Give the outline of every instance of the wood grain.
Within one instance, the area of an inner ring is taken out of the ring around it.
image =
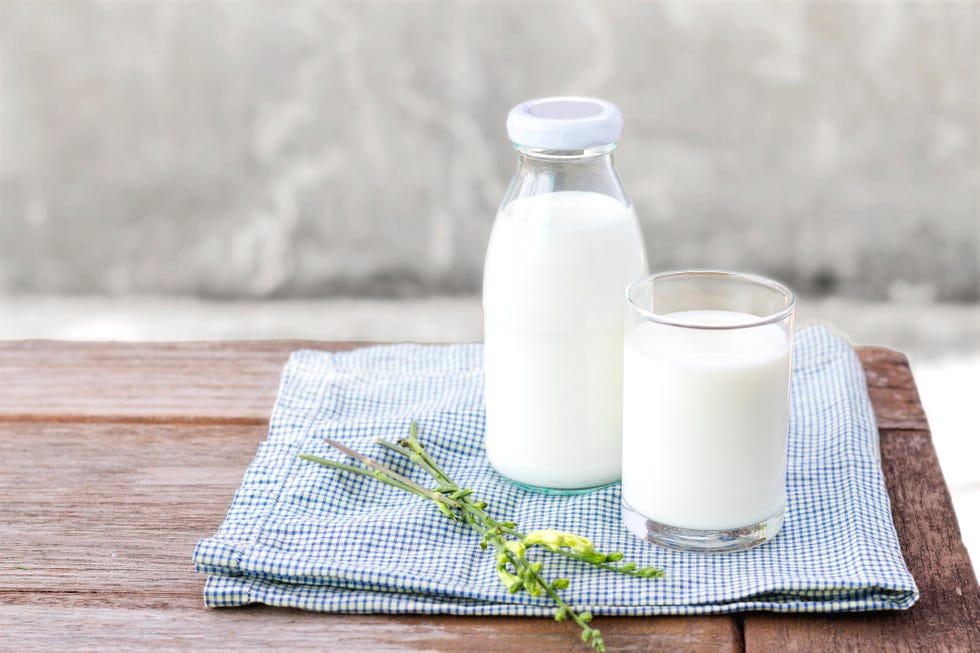
[[[865,347],[858,350],[859,357],[864,365],[870,398],[875,409],[877,422],[880,430],[911,430],[928,431],[929,427],[907,358],[903,354],[883,348]]]
[[[541,651],[587,650],[576,642],[574,628],[545,619],[326,615],[260,607],[207,611],[202,605],[203,576],[195,573],[189,559],[196,541],[217,528],[265,431],[283,363],[291,350],[304,347],[332,350],[353,348],[354,343],[266,342],[174,343],[74,343],[26,341],[0,343],[0,372],[4,379],[0,408],[0,649],[75,649],[310,648],[333,650],[399,650],[478,651],[534,648]],[[743,617],[598,619],[610,650],[736,651],[741,650],[977,650],[978,588],[958,531],[907,360],[899,353],[873,348],[860,351],[882,434],[882,459],[900,540],[923,595],[920,603],[908,612],[818,616],[750,614]]]
[[[0,393],[0,421],[174,422],[183,423],[266,424],[277,392],[280,373],[291,351],[304,348],[336,351],[355,348],[359,343],[320,343],[305,341],[236,341],[156,343],[76,343],[56,341],[0,341],[0,372],[6,380],[4,392]]]
[[[0,461],[17,461],[17,465],[5,465],[0,481],[4,520],[0,545],[0,602],[7,603],[31,595],[30,602],[64,606],[66,592],[74,604],[93,606],[194,608],[202,605],[203,576],[194,572],[191,556],[198,539],[214,532],[222,521],[245,470],[267,433],[264,426],[85,424],[24,422],[0,424]]]
[[[0,606],[0,631],[4,645],[16,646],[17,650],[64,650],[71,641],[71,650],[276,650],[351,651],[448,651],[471,653],[506,651],[564,652],[592,650],[576,640],[574,630],[567,625],[549,619],[356,615],[321,614],[256,606],[227,610],[183,609],[144,609],[50,606]],[[593,624],[602,630],[609,652],[683,651],[693,653],[736,653],[742,650],[735,622],[729,617],[686,618],[667,617],[659,618],[597,618]]]

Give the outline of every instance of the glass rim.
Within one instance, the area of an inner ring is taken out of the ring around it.
[[[626,287],[625,296],[628,306],[647,319],[661,324],[684,328],[710,330],[730,330],[754,327],[782,322],[794,313],[797,302],[795,293],[782,283],[760,275],[726,270],[706,269],[684,269],[652,273],[635,280]],[[660,314],[640,307],[633,299],[633,291],[643,285],[650,284],[658,280],[686,276],[737,280],[765,287],[782,294],[787,300],[786,307],[774,313],[762,316],[757,319],[721,325],[709,325],[668,318],[665,314]]]

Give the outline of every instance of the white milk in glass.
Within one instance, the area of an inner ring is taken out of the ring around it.
[[[560,489],[594,487],[619,480],[621,469],[623,295],[627,283],[647,272],[642,242],[633,209],[608,195],[583,191],[560,191],[519,198],[507,204],[496,218],[487,251],[484,285],[487,434],[487,455],[494,468],[510,479],[528,485]]]
[[[733,529],[759,523],[782,510],[786,502],[785,477],[790,357],[790,338],[779,324],[726,330],[694,329],[643,321],[627,336],[624,356],[623,501],[634,511],[660,524],[691,529]],[[664,316],[671,321],[707,325],[737,325],[759,320],[756,316],[730,311],[704,310],[673,313]]]

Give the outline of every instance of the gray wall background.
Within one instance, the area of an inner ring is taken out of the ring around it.
[[[591,93],[619,103],[627,122],[616,162],[642,222],[653,269],[700,266],[746,269],[780,277],[802,291],[871,299],[978,300],[980,4],[973,2],[468,2],[461,0],[344,2],[0,1],[0,293],[172,294],[235,298],[352,295],[392,296],[479,291],[484,249],[495,210],[515,165],[503,124],[508,107],[530,96]]]

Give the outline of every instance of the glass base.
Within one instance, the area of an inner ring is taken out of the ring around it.
[[[624,502],[622,506],[622,515],[624,523],[634,535],[670,549],[691,552],[723,553],[744,550],[766,543],[775,537],[783,523],[785,514],[785,508],[780,509],[776,514],[758,523],[732,529],[710,530],[692,529],[666,525],[651,520],[632,509]]]

